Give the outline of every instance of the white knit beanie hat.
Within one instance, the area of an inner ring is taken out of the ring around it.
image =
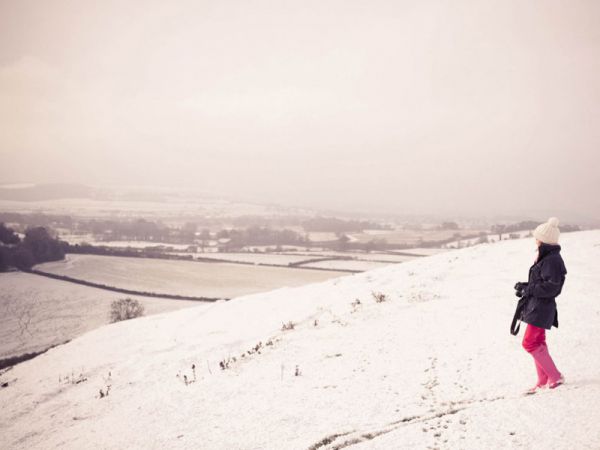
[[[560,231],[558,227],[560,221],[555,217],[550,217],[546,223],[543,223],[536,227],[536,228],[533,232],[533,236],[538,240],[544,243],[549,244],[557,244],[560,236]]]

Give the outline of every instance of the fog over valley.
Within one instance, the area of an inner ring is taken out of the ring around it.
[[[578,1],[568,5],[558,1],[483,3],[461,2],[364,2],[346,1],[271,2],[111,1],[85,6],[62,0],[39,3],[28,0],[0,4],[0,120],[1,182],[46,182],[183,187],[256,201],[320,208],[400,213],[489,214],[531,213],[543,220],[550,213],[597,219],[600,211],[598,165],[600,94],[597,84],[600,45],[597,21],[600,6],[595,1]]]

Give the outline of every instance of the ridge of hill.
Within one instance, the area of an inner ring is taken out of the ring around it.
[[[480,245],[305,286],[245,296],[201,308],[192,308],[104,326],[1,374],[0,429],[4,448],[74,448],[336,449],[443,448],[598,448],[600,444],[600,365],[598,321],[600,307],[596,292],[600,292],[600,230],[564,234],[561,239],[568,276],[562,295],[558,298],[560,327],[548,333],[548,346],[568,383],[554,390],[523,397],[522,392],[536,381],[533,360],[520,346],[521,336],[514,338],[508,331],[516,301],[511,287],[524,279],[535,255],[532,239]]]

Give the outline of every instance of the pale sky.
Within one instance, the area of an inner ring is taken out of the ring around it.
[[[395,1],[304,0],[300,1],[170,1],[0,0],[0,182],[71,182],[195,187],[211,192],[297,205],[402,213],[449,212],[476,214],[583,214],[600,219],[600,4],[597,0]]]

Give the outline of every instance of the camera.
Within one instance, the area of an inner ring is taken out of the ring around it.
[[[516,291],[515,294],[517,297],[523,297],[523,296],[528,285],[528,283],[526,282],[517,282],[514,287],[515,291]]]

